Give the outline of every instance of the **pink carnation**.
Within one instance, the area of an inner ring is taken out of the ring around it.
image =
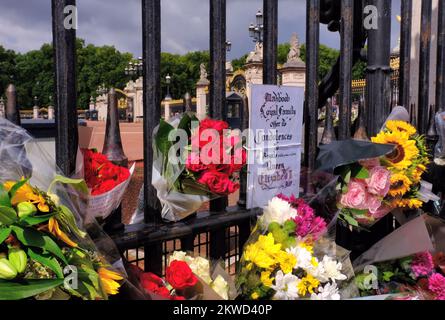
[[[292,207],[297,210],[298,214],[294,219],[296,226],[296,235],[303,238],[308,236],[312,237],[313,240],[317,240],[320,236],[326,232],[327,225],[324,219],[316,216],[314,211],[303,199],[297,198],[293,195],[289,198],[281,194],[278,197],[290,203]]]
[[[428,289],[434,293],[435,295],[435,299],[438,300],[445,300],[445,277],[438,273],[434,273],[428,280]]]
[[[369,177],[366,181],[368,190],[370,193],[381,197],[385,197],[389,191],[390,185],[390,179],[391,175],[390,171],[384,168],[385,167],[373,167],[369,173]]]
[[[428,252],[422,252],[424,253],[419,253],[414,256],[411,266],[412,271],[416,277],[428,276],[430,274],[434,271],[434,264],[432,255]]]

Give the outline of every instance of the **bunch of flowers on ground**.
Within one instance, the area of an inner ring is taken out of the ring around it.
[[[412,256],[391,261],[374,264],[377,269],[377,274],[363,272],[357,275],[355,282],[359,289],[362,296],[405,293],[409,297],[418,299],[445,300],[445,256],[442,252],[434,255],[428,252],[422,252]]]
[[[99,255],[92,244],[86,238],[86,233],[79,229],[72,211],[66,206],[60,203],[60,198],[54,193],[46,192],[30,185],[27,179],[19,181],[8,181],[0,185],[0,299],[14,300],[34,297],[38,299],[67,299],[71,297],[76,297],[90,300],[105,299],[110,295],[117,294],[120,286],[119,281],[124,279],[121,275],[108,269],[108,265]],[[75,278],[75,283],[67,283],[64,278],[72,273]],[[53,180],[69,184],[70,179],[59,177]]]
[[[338,283],[348,278],[343,269],[343,264],[323,246],[321,241],[326,231],[326,222],[321,218],[316,216],[313,210],[304,201],[293,196],[289,198],[281,195],[270,201],[245,247],[241,261],[241,269],[237,276],[236,283],[242,296],[247,299],[264,299],[287,300],[305,299],[324,300],[339,300],[341,296]]]
[[[175,251],[169,258],[168,265],[166,269],[166,273],[165,280],[152,273],[144,273],[140,275],[141,284],[147,292],[155,297],[172,300],[199,299],[207,300],[220,299],[228,300],[230,296],[230,286],[228,280],[228,276],[221,270],[211,273],[210,261],[199,256],[195,257],[184,252],[180,251]]]
[[[422,204],[417,193],[419,189],[421,177],[425,171],[428,160],[424,139],[416,133],[416,129],[406,122],[400,121],[388,121],[384,130],[371,140],[375,143],[386,144],[394,144],[395,148],[393,152],[381,158],[369,159],[341,167],[341,194],[338,205],[341,209],[341,218],[351,225],[357,227],[369,227],[396,208],[419,208]]]

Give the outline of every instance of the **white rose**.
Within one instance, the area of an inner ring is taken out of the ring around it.
[[[208,260],[201,257],[196,257],[190,265],[189,265],[193,273],[203,280],[205,283],[209,284],[211,283],[210,270],[210,264]]]

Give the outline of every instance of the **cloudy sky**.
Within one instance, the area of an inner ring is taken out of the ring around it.
[[[142,43],[140,0],[77,0],[79,25],[77,35],[90,43],[97,45],[114,45],[118,50],[132,53],[136,56],[140,56]],[[0,0],[0,44],[7,48],[22,52],[37,49],[44,43],[51,41],[51,19],[50,0]],[[181,54],[190,51],[208,49],[209,37],[208,24],[209,0],[161,0],[162,8],[162,51]],[[262,0],[227,0],[227,39],[232,42],[232,50],[229,54],[229,58],[236,58],[253,49],[253,44],[248,35],[248,25],[254,21],[256,11],[262,7]],[[287,42],[293,32],[297,32],[302,42],[305,42],[305,0],[279,0],[279,43]],[[327,31],[326,26],[321,27],[321,42],[335,48],[339,48],[339,39],[338,34]],[[393,0],[392,47],[396,45],[399,29],[399,25],[394,16],[400,13],[400,0]]]

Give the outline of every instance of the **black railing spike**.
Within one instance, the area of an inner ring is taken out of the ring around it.
[[[400,60],[399,83],[399,95],[398,100],[399,104],[408,109],[409,104],[410,94],[410,83],[411,61],[411,41],[412,33],[411,35],[412,23],[412,0],[402,0],[401,3],[401,26],[400,49]]]
[[[365,140],[365,141],[369,140],[369,138],[367,134],[366,125],[366,108],[365,101],[363,96],[361,96],[360,99],[359,105],[358,124],[357,128],[354,134],[354,139],[359,140]]]
[[[436,112],[435,111],[435,106],[433,105],[430,106],[429,115],[429,124],[426,136],[429,137],[437,137],[438,135],[436,128],[435,121]]]
[[[104,144],[102,153],[107,156],[107,158],[115,164],[120,166],[127,167],[128,165],[128,159],[125,154],[123,149],[120,130],[119,119],[118,99],[116,90],[113,87],[108,94],[108,105],[106,127]]]
[[[19,126],[21,125],[20,113],[19,109],[17,105],[17,91],[15,85],[11,84],[7,87],[6,93],[6,97],[7,101],[6,105],[6,109],[5,116],[6,114],[6,119]]]
[[[332,143],[331,142],[336,140],[336,137],[334,129],[332,113],[332,99],[329,98],[326,104],[326,108],[325,125],[324,129],[320,143],[320,144],[324,145]]]
[[[442,112],[443,108],[445,105],[445,1],[439,1],[438,7],[438,18],[437,41],[437,58],[436,81],[436,99],[435,103],[438,108],[437,112]]]

